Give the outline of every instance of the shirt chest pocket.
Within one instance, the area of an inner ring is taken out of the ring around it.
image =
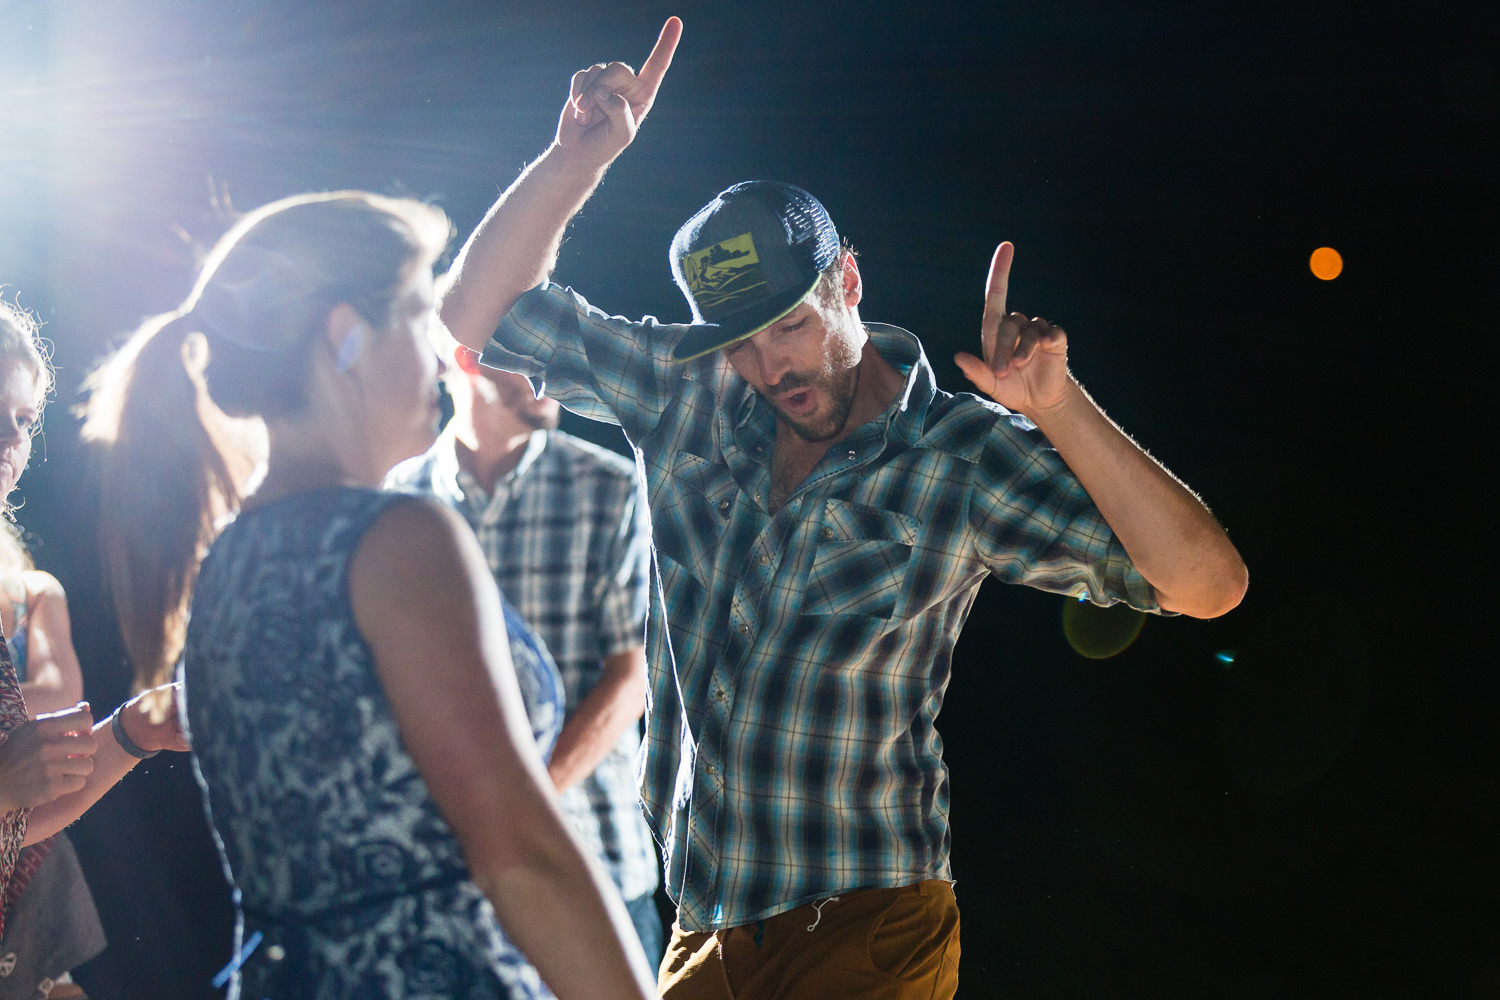
[[[680,451],[675,457],[667,487],[668,493],[652,506],[652,534],[657,552],[687,570],[701,585],[708,586],[717,551],[731,513],[738,487],[727,470],[699,456]]]
[[[921,521],[909,515],[835,499],[825,500],[822,524],[817,528],[816,548],[802,610],[804,615],[854,615],[885,619],[895,614]]]

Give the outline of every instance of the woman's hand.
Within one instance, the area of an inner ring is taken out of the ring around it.
[[[83,788],[94,767],[93,756],[99,744],[92,733],[93,719],[88,703],[81,702],[73,708],[42,716],[11,731],[0,747],[0,811],[8,812],[18,808],[39,806]]]
[[[181,727],[181,719],[177,700],[181,690],[181,683],[172,683],[150,689],[123,704],[119,710],[120,722],[130,740],[140,749],[147,752],[162,750],[187,751],[191,749],[186,736]]]

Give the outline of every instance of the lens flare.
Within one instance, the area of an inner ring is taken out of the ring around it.
[[[1320,247],[1313,252],[1309,261],[1310,270],[1319,280],[1330,281],[1340,276],[1343,269],[1343,259],[1339,252],[1330,247]]]
[[[1088,659],[1105,659],[1118,655],[1133,643],[1144,626],[1146,615],[1123,604],[1105,608],[1080,600],[1070,600],[1063,603],[1062,622],[1065,637],[1075,651]]]

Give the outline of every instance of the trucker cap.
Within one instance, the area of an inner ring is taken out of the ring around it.
[[[675,281],[688,299],[694,323],[672,352],[673,361],[688,361],[749,337],[787,315],[814,289],[822,272],[837,260],[840,246],[837,231],[823,206],[810,193],[794,185],[771,181],[748,181],[727,188],[694,215],[676,232],[669,257]]]

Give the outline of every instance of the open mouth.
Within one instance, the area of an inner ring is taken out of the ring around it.
[[[815,400],[814,391],[810,388],[805,387],[800,389],[794,390],[780,394],[777,398],[778,405],[785,410],[796,413],[802,413],[808,411],[814,406]]]

